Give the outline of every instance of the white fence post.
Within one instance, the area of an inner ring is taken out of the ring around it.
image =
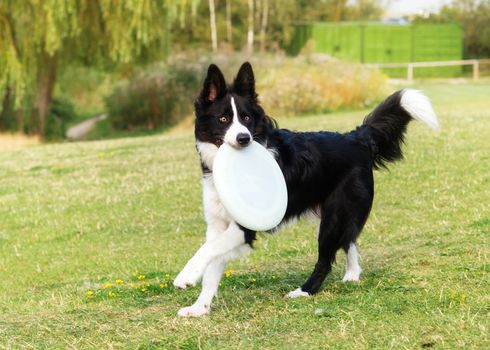
[[[477,60],[473,60],[473,81],[478,81],[479,77],[479,61]]]
[[[412,83],[413,81],[414,76],[413,71],[413,64],[408,64],[407,67],[407,78],[408,82]]]

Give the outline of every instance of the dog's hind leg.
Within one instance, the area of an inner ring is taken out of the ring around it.
[[[331,266],[335,259],[336,252],[341,246],[340,236],[341,232],[338,220],[334,214],[327,217],[322,218],[320,225],[318,240],[318,259],[313,272],[308,280],[299,288],[287,294],[286,297],[293,298],[305,296],[309,296],[317,292],[326,277],[331,270]]]
[[[359,254],[355,243],[351,242],[348,249],[346,251],[346,271],[344,276],[342,280],[343,282],[352,281],[359,281],[360,274],[362,270],[359,264]]]
[[[350,247],[350,243],[355,241],[363,227],[370,211],[373,197],[372,184],[372,179],[361,172],[356,172],[331,194],[322,207],[321,221],[319,230],[318,241],[318,259],[313,272],[308,280],[299,288],[289,293],[287,297],[309,296],[317,292],[330,271],[336,255],[337,251],[342,248],[346,249]],[[360,268],[357,262],[357,251],[354,244],[351,256],[352,259],[349,267],[358,268],[357,275],[359,278]]]

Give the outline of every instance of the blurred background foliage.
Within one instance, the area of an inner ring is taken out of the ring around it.
[[[228,79],[232,78],[238,66],[245,60],[250,60],[254,66],[264,107],[272,117],[322,112],[373,105],[386,93],[386,77],[377,70],[313,54],[307,45],[298,57],[288,57],[287,51],[294,34],[294,23],[301,21],[365,21],[380,20],[389,0],[281,0],[161,0],[122,1],[114,0],[0,0],[0,130],[38,135],[45,139],[62,140],[68,126],[100,114],[107,114],[109,118],[100,123],[94,137],[112,136],[118,130],[164,130],[192,115],[192,102],[200,87],[205,70],[211,61],[220,64]],[[464,31],[465,57],[490,57],[490,2],[475,0],[455,0],[435,14],[412,18],[419,22],[448,22],[460,24]]]
[[[286,116],[326,112],[343,108],[355,108],[369,106],[383,97],[386,92],[386,77],[377,70],[367,68],[357,64],[343,62],[319,55],[308,54],[293,58],[284,56],[263,55],[253,56],[248,59],[255,68],[259,97],[265,110],[272,116]],[[234,53],[212,55],[170,57],[165,64],[155,64],[142,69],[130,79],[120,81],[105,100],[111,124],[116,129],[164,128],[175,124],[192,113],[193,107],[192,98],[198,94],[209,63],[213,61],[224,71],[229,83],[243,59],[243,55]]]

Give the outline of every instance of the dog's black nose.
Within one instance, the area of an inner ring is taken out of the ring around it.
[[[246,133],[239,133],[236,138],[239,145],[243,146],[247,146],[251,139],[250,135]]]

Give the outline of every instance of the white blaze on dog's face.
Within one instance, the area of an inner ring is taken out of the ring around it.
[[[252,139],[252,136],[249,130],[240,120],[240,119],[234,97],[232,96],[230,100],[231,106],[233,113],[233,118],[229,127],[225,134],[224,138],[224,142],[236,148],[244,147],[248,145]],[[245,116],[242,118],[245,122],[249,120],[249,116]]]

